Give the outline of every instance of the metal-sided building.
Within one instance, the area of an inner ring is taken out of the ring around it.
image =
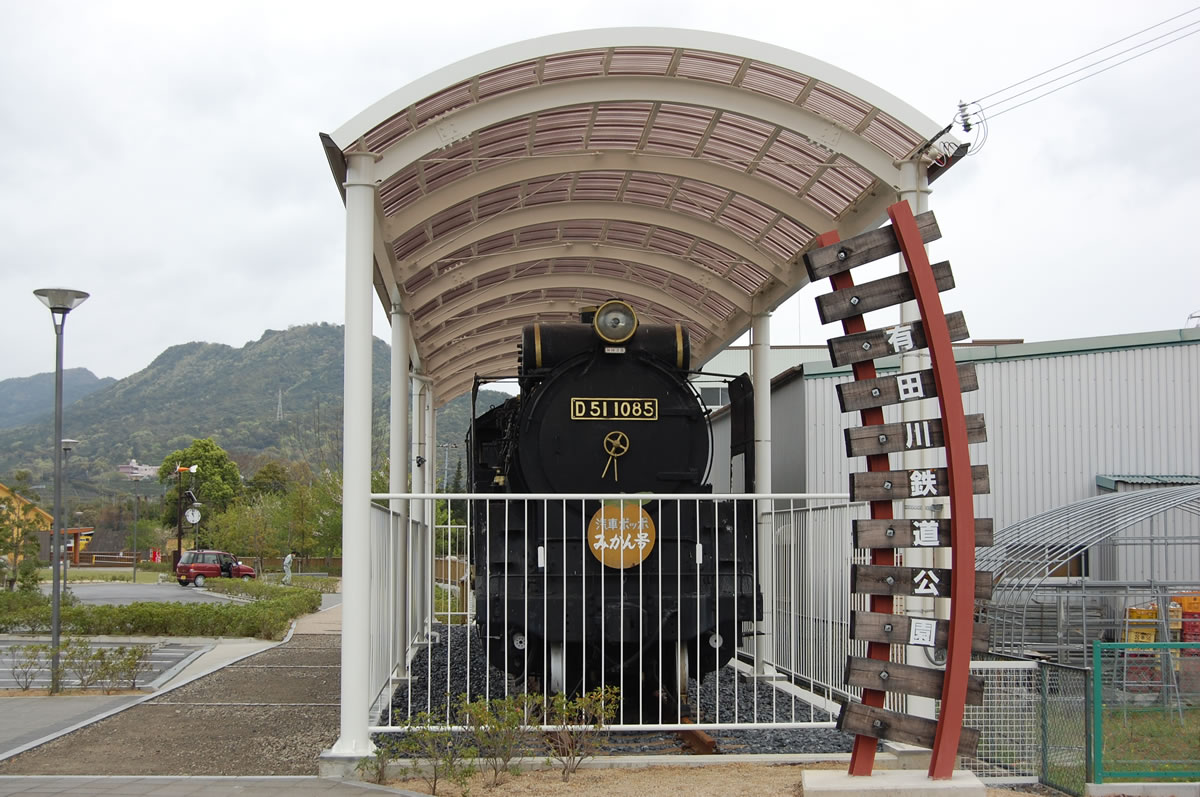
[[[975,366],[980,389],[963,394],[966,413],[983,413],[987,420],[987,442],[971,446],[972,461],[989,466],[991,493],[976,496],[976,516],[994,518],[997,547],[980,551],[980,568],[998,568],[1004,577],[993,601],[1021,605],[1019,628],[1005,632],[1020,636],[1008,647],[1068,648],[1075,659],[1084,640],[1120,637],[1127,608],[1150,603],[1159,594],[1200,588],[1200,505],[1190,493],[1177,498],[1178,506],[1165,510],[1149,505],[1144,491],[1159,488],[1200,491],[1200,328],[1047,342],[956,347],[956,360]],[[865,460],[847,458],[843,431],[855,424],[852,415],[840,411],[835,386],[852,380],[848,368],[833,368],[827,360],[809,361],[778,374],[771,385],[774,488],[784,492],[846,492],[850,473],[865,471]],[[729,488],[728,412],[715,412],[712,481],[717,492]],[[1143,503],[1135,508],[1119,499],[1103,508],[1090,508],[1105,496],[1131,496],[1141,490]],[[707,370],[727,372],[738,367],[736,351],[708,363]],[[1082,624],[1093,623],[1067,645],[1055,630]],[[886,422],[900,421],[898,405],[884,409]],[[883,360],[880,373],[897,372],[898,363]]]

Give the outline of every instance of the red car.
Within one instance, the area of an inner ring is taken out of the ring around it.
[[[248,580],[255,578],[256,573],[253,567],[244,564],[231,554],[227,552],[212,550],[184,551],[176,568],[177,579],[181,586],[186,586],[190,583],[202,588],[207,578],[227,577]]]

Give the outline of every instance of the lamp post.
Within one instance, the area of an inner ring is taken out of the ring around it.
[[[66,524],[69,513],[64,496],[62,511],[63,521],[63,538],[60,544],[61,563],[57,563],[62,572],[61,578],[65,590],[67,583],[70,557],[65,549],[69,542],[72,547],[72,552],[76,553],[74,544],[78,538],[71,540],[66,538]],[[79,440],[69,439],[64,439],[60,441],[62,453],[62,480],[65,485],[69,464],[69,456],[74,447],[79,444]],[[76,525],[70,528],[75,528],[80,525],[78,520],[75,520]],[[81,513],[75,512],[76,517]]]
[[[90,296],[87,292],[62,288],[35,289],[34,294],[51,312],[56,339],[54,459],[55,474],[54,489],[54,517],[51,538],[52,558],[54,562],[52,582],[52,605],[51,632],[52,640],[51,693],[61,692],[59,654],[61,585],[59,575],[59,561],[61,546],[62,522],[62,447],[63,335],[66,315]]]
[[[136,475],[130,475],[132,485],[134,500],[133,539],[132,543],[133,551],[133,585],[137,584],[138,546],[137,541],[138,510],[139,498],[137,486],[143,477]]]
[[[184,492],[182,486],[182,472],[196,473],[198,469],[198,465],[185,466],[177,464],[176,470],[178,490],[177,517],[177,549],[173,558],[173,567],[177,566],[182,555],[183,524],[184,510]]]

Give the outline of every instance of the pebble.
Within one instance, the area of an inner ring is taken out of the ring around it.
[[[854,737],[829,728],[769,728],[771,724],[793,721],[827,722],[832,718],[828,713],[768,685],[746,680],[728,665],[719,672],[707,674],[699,685],[693,678],[688,689],[693,701],[693,718],[698,722],[758,722],[764,725],[762,729],[708,731],[718,742],[718,749],[728,752],[765,753],[817,753],[850,752]],[[410,681],[400,683],[393,695],[391,706],[396,724],[402,724],[409,717],[430,709],[437,716],[447,716],[448,696],[456,702],[460,695],[469,694],[472,700],[483,697],[500,698],[519,691],[501,671],[487,665],[484,647],[468,627],[439,625],[435,629],[441,640],[417,655],[413,662]],[[650,739],[639,752],[663,753],[661,741]],[[620,750],[624,752],[638,745],[626,745]]]

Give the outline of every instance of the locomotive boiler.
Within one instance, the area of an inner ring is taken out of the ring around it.
[[[687,377],[691,364],[688,332],[682,325],[641,325],[631,305],[615,299],[584,312],[579,323],[535,324],[523,328],[519,357],[520,394],[474,419],[469,440],[473,492],[494,494],[472,505],[477,629],[491,664],[532,689],[574,694],[601,685],[618,685],[626,711],[635,704],[662,717],[661,706],[686,706],[687,681],[725,666],[762,612],[755,576],[755,528],[752,501],[712,500],[707,482],[712,446],[708,412]],[[731,387],[736,428],[751,429],[749,380],[743,374]],[[605,494],[606,500],[576,499],[563,494]],[[540,494],[535,500],[507,499],[506,494]],[[753,431],[739,443],[748,451]]]

